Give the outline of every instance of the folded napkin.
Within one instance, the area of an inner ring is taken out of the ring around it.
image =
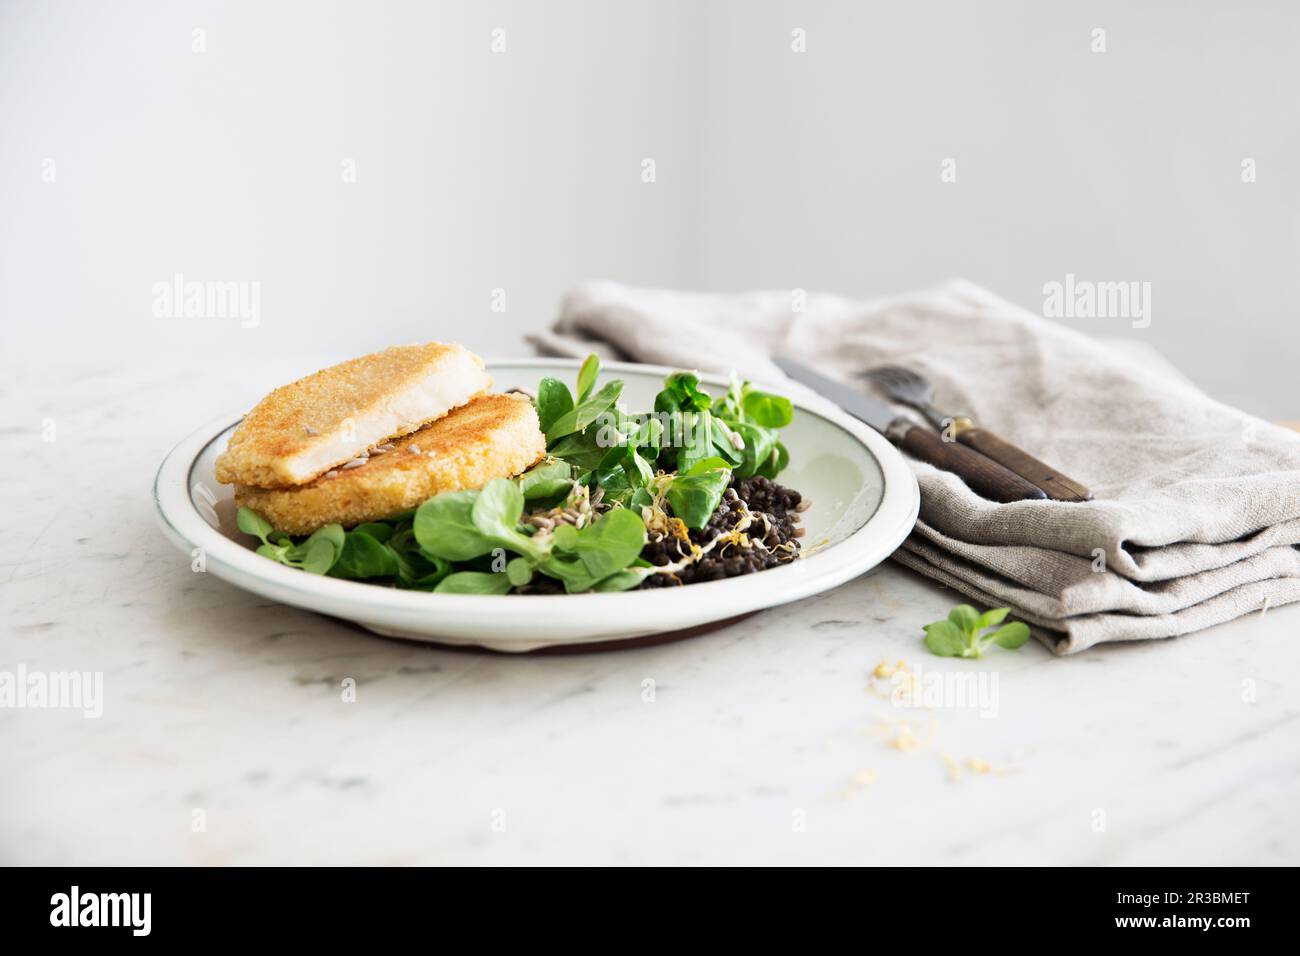
[[[1300,600],[1300,463],[1300,437],[1213,400],[1162,363],[1147,361],[1041,318],[966,282],[887,299],[853,301],[832,295],[779,292],[719,295],[636,289],[604,282],[586,284],[568,295],[553,329],[529,338],[543,353],[576,356],[594,350],[613,357],[724,373],[730,369],[773,384],[786,380],[768,356],[786,354],[847,381],[871,366],[892,362],[914,368],[935,383],[937,408],[967,415],[1090,487],[1097,499],[1083,504],[1033,500],[1000,505],[980,498],[955,475],[912,461],[921,491],[920,521],[894,559],[988,606],[1011,606],[1056,653],[1070,654],[1102,642],[1171,637]]]

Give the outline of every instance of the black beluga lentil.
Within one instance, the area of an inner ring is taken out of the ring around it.
[[[761,476],[737,480],[733,479],[723,499],[703,529],[688,532],[692,543],[702,546],[736,527],[747,507],[753,521],[745,531],[750,546],[729,543],[716,547],[698,561],[672,574],[652,574],[641,584],[641,588],[669,587],[728,578],[763,570],[790,562],[798,556],[800,530],[797,526],[802,499],[800,493]],[[663,566],[678,561],[689,552],[683,541],[670,536],[663,536],[648,543],[641,556],[652,564]]]

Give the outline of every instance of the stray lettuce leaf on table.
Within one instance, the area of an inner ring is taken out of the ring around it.
[[[947,618],[924,626],[926,647],[937,656],[972,658],[981,658],[984,651],[994,645],[1010,650],[1023,646],[1030,638],[1028,625],[1017,621],[998,627],[1009,613],[1009,608],[995,608],[981,614],[973,606],[962,604],[954,607]]]

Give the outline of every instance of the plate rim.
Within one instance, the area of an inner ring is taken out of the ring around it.
[[[413,613],[436,614],[439,609],[454,610],[456,618],[485,616],[504,629],[525,625],[543,609],[549,614],[568,608],[586,618],[643,613],[661,624],[641,629],[640,634],[670,628],[683,621],[704,622],[749,610],[767,609],[834,588],[874,567],[894,552],[911,531],[919,514],[919,485],[902,455],[884,436],[809,390],[782,386],[797,407],[833,423],[865,446],[881,470],[883,488],[880,503],[865,523],[842,541],[801,560],[755,574],[675,588],[674,612],[665,620],[661,590],[565,595],[469,595],[411,591],[303,573],[266,560],[209,525],[192,500],[192,472],[205,447],[244,416],[244,412],[228,413],[208,421],[172,447],[156,470],[152,489],[156,516],[166,536],[182,551],[202,550],[206,570],[242,589],[301,608],[368,624],[410,628]],[[578,369],[581,360],[563,357],[484,359],[488,368]],[[602,362],[602,371],[665,375],[679,369],[654,363]],[[535,637],[518,642],[521,651],[562,641]],[[728,378],[714,373],[699,373],[703,384],[725,386]],[[469,637],[455,642],[491,646],[511,642]],[[607,631],[586,640],[615,639]],[[581,642],[585,638],[572,634],[565,643]]]

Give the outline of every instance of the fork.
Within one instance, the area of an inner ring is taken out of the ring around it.
[[[1009,469],[1041,489],[1053,500],[1074,502],[1091,500],[1093,495],[1087,488],[992,432],[978,426],[967,416],[948,416],[934,407],[934,387],[928,380],[912,369],[894,365],[886,365],[867,370],[862,375],[875,384],[892,400],[916,409],[946,437],[950,428],[955,439]]]

